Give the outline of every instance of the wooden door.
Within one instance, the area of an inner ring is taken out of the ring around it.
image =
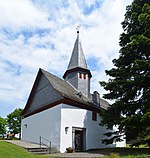
[[[75,130],[75,151],[83,151],[83,147],[84,141],[83,143],[84,138],[83,131],[81,130]]]

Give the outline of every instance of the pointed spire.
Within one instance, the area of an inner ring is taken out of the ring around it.
[[[84,54],[82,49],[81,42],[79,40],[79,27],[77,27],[77,36],[72,53],[70,61],[67,69],[63,76],[64,80],[68,82],[80,92],[86,96],[86,97],[90,97],[90,79],[92,76],[90,71],[87,67],[87,66]]]
[[[79,28],[77,28],[77,36],[74,46],[72,53],[72,54],[67,70],[68,70],[78,67],[82,68],[87,69],[87,66],[85,58],[82,47],[81,42],[79,40]]]
[[[80,25],[78,25],[76,29],[77,31],[77,35],[79,33]]]

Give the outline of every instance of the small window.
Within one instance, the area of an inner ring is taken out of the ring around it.
[[[79,78],[83,79],[82,78],[82,74],[80,73],[79,73]]]
[[[97,121],[97,113],[93,111],[92,114],[92,119],[93,121]]]
[[[86,74],[84,74],[84,79],[86,79]]]
[[[74,78],[76,74],[74,73],[69,73],[68,76],[69,80],[71,78]]]

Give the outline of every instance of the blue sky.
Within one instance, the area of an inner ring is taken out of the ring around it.
[[[60,77],[62,77],[68,65],[71,54],[76,37],[76,27],[80,24],[80,39],[82,43],[83,50],[87,60],[88,65],[92,73],[91,91],[98,90],[101,96],[105,91],[99,85],[98,81],[107,80],[107,77],[104,70],[112,68],[112,59],[117,58],[119,49],[119,36],[122,32],[121,23],[124,19],[125,9],[127,5],[131,4],[132,0],[56,0],[12,0],[1,0],[0,7],[0,75],[0,116],[5,117],[16,108],[24,108],[35,79],[37,72],[40,67]]]

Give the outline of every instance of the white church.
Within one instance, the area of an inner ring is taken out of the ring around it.
[[[69,64],[67,69],[63,76],[63,79],[59,78],[56,76],[40,68],[36,78],[34,84],[27,102],[22,115],[21,135],[21,139],[25,141],[36,143],[40,144],[40,137],[50,141],[52,146],[62,153],[66,151],[66,148],[71,147],[75,149],[75,151],[85,151],[91,149],[121,146],[125,146],[125,142],[119,143],[115,143],[107,146],[101,143],[101,140],[105,138],[103,134],[107,132],[105,127],[100,126],[99,124],[101,120],[100,115],[101,109],[105,109],[109,106],[108,102],[100,98],[99,92],[95,91],[91,95],[90,91],[90,80],[92,76],[90,70],[88,69],[86,61],[79,38],[79,31],[77,31],[77,37],[74,46]]]

